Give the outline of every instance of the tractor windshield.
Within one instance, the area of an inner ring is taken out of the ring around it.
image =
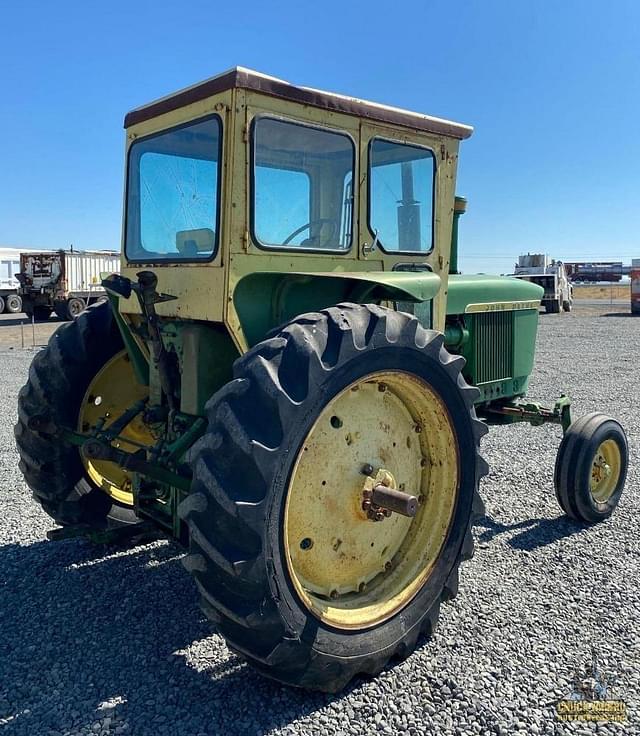
[[[352,189],[355,149],[352,139],[346,134],[274,118],[258,117],[253,124],[252,151],[253,162],[252,227],[254,240],[263,247],[342,251],[350,248],[352,235],[353,197]]]
[[[215,116],[138,140],[130,147],[128,160],[125,252],[128,260],[141,262],[210,260],[214,255],[217,247],[220,144],[221,132],[219,118]]]

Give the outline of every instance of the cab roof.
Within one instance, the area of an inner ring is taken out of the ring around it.
[[[235,88],[239,88],[251,90],[282,99],[385,123],[404,126],[409,128],[466,140],[472,133],[474,128],[466,125],[402,109],[329,92],[293,85],[283,80],[242,67],[235,67],[225,72],[192,86],[133,110],[125,116],[124,127],[128,128],[136,124],[196,102],[218,93]]]

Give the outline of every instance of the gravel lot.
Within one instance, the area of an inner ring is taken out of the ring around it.
[[[0,347],[0,504],[0,732],[28,736],[64,734],[200,734],[589,734],[640,733],[640,544],[638,539],[640,420],[640,319],[605,314],[607,307],[542,317],[531,396],[549,401],[565,388],[574,398],[575,416],[600,409],[620,419],[629,434],[631,467],[622,503],[611,521],[584,530],[561,516],[552,488],[553,466],[560,435],[559,428],[518,426],[489,432],[483,449],[492,469],[481,488],[488,512],[476,528],[477,556],[463,566],[459,597],[443,608],[437,634],[409,658],[372,681],[360,680],[338,698],[296,691],[263,680],[233,656],[200,615],[192,582],[180,563],[180,549],[165,541],[129,549],[99,549],[83,541],[46,542],[49,520],[33,503],[19,473],[12,432],[17,392],[25,380],[32,351]],[[603,669],[616,679],[612,694],[628,701],[629,724],[559,724],[554,721],[554,701],[568,693],[574,668],[590,657],[592,646]]]

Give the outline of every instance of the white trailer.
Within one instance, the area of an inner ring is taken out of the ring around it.
[[[514,276],[537,284],[545,288],[541,303],[548,313],[559,313],[561,309],[566,312],[570,312],[573,300],[573,288],[570,282],[564,265],[561,261],[557,261],[544,254],[528,254],[519,256],[518,262],[515,266]]]
[[[87,306],[106,295],[101,283],[101,272],[117,272],[120,267],[120,255],[113,251],[59,251],[23,252],[20,257],[21,267],[18,278],[21,283],[19,293],[22,299],[25,313],[38,319],[47,319],[53,311],[62,319],[72,320]]]
[[[29,251],[12,248],[0,248],[0,313],[6,312],[14,314],[22,311],[22,305],[21,298],[18,292],[20,284],[16,276],[20,271],[20,253]]]

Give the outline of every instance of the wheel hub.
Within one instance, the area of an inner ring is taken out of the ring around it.
[[[135,403],[148,397],[148,387],[140,385],[136,379],[127,353],[123,350],[110,359],[96,375],[90,384],[83,399],[79,414],[78,431],[86,432],[99,423],[106,429],[117,418]],[[110,461],[86,459],[83,455],[82,460],[86,471],[93,483],[117,501],[130,507],[134,504],[131,473]],[[114,442],[116,448],[129,452],[134,452],[140,444],[153,444],[155,440],[141,416],[137,416],[121,433],[121,439]],[[126,438],[138,443],[137,445],[127,443]]]
[[[303,603],[318,617],[342,628],[371,626],[393,615],[412,599],[427,578],[446,538],[455,507],[458,479],[457,443],[446,407],[430,386],[413,375],[400,372],[380,372],[355,381],[326,405],[303,443],[291,476],[285,511],[285,533],[287,561],[294,586]],[[401,503],[416,494],[415,516],[395,512],[372,500],[374,492],[379,487],[399,491]],[[363,462],[372,469],[363,482]]]
[[[594,499],[600,503],[604,503],[611,497],[617,486],[621,471],[622,463],[620,450],[616,442],[610,439],[601,443],[597,450],[592,462],[590,482],[590,491]]]

